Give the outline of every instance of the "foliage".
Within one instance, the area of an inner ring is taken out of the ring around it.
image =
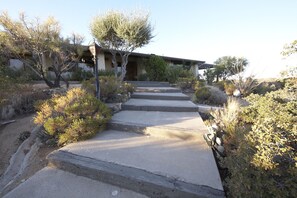
[[[112,61],[114,68],[118,68],[117,67],[116,55],[118,52],[121,57],[121,68],[122,66],[121,80],[123,80],[125,76],[126,72],[126,66],[128,62],[128,56],[137,48],[143,47],[148,44],[153,37],[152,32],[153,28],[149,22],[149,15],[143,12],[125,13],[117,11],[110,11],[105,14],[96,16],[93,20],[91,24],[91,34],[95,37],[102,47],[109,49],[112,55]],[[115,76],[117,71],[115,69]]]
[[[239,141],[242,136],[240,129],[240,121],[238,118],[241,112],[240,105],[237,100],[233,98],[229,98],[226,104],[225,103],[223,107],[224,108],[215,110],[210,113],[215,123],[218,127],[218,131],[224,131],[227,133],[223,137],[224,144],[226,152],[228,153],[237,146]]]
[[[194,76],[192,72],[190,70],[186,69],[181,65],[168,65],[167,69],[166,70],[166,80],[170,83],[177,83],[178,79],[181,78],[194,78]]]
[[[284,47],[284,49],[281,54],[284,56],[289,56],[293,54],[297,53],[297,40],[295,40],[289,44],[286,44]]]
[[[227,95],[222,91],[215,87],[211,86],[205,86],[204,82],[198,81],[196,81],[196,83],[194,86],[195,93],[195,97],[194,101],[198,103],[214,105],[222,105],[227,102]]]
[[[226,182],[229,197],[294,197],[297,192],[297,128],[296,124],[297,110],[297,85],[294,84],[295,79],[290,79],[284,89],[266,93],[264,96],[253,94],[246,98],[250,104],[249,106],[240,108],[236,105],[229,102],[226,108],[213,113],[214,119],[220,128],[225,132],[224,143],[227,157],[223,161],[224,166],[228,168],[229,173],[229,177]]]
[[[201,103],[205,103],[210,96],[211,94],[209,88],[204,86],[205,87],[200,87],[197,89],[195,91],[196,102]]]
[[[148,77],[150,81],[165,81],[166,79],[166,71],[168,66],[164,59],[161,57],[155,55],[151,55],[150,58],[144,61],[145,69],[147,73]]]
[[[98,76],[114,76],[114,72],[111,70],[99,70],[98,72]]]
[[[275,91],[280,89],[284,88],[284,82],[283,82],[279,80],[275,81],[269,82],[265,82],[267,81],[259,83],[252,92],[252,93],[257,94],[263,95],[269,92]]]
[[[171,83],[176,83],[179,77],[179,75],[181,72],[182,68],[180,66],[176,66],[170,65],[167,67],[166,73],[166,77],[168,82]]]
[[[84,69],[80,68],[76,68],[73,72],[71,76],[71,80],[80,81],[87,80],[93,77],[94,76],[93,72],[89,71],[85,71]]]
[[[34,120],[35,123],[43,125],[47,133],[55,139],[60,146],[70,143],[79,141],[87,139],[95,135],[99,131],[103,130],[106,124],[111,117],[111,113],[108,107],[103,103],[98,100],[93,96],[82,89],[78,88],[70,89],[65,95],[55,95],[53,98],[46,101],[41,105]]]
[[[236,88],[234,84],[228,81],[227,80],[224,84],[224,89],[226,94],[230,96],[233,95],[233,91],[234,92]]]
[[[256,80],[252,77],[243,78],[242,76],[238,76],[238,79],[231,80],[234,85],[240,92],[243,96],[246,96],[250,94],[254,90],[257,85],[258,84]]]
[[[213,72],[214,76],[215,75],[217,83],[220,79],[226,80],[227,77],[243,72],[248,63],[247,59],[243,58],[234,57],[230,56],[224,56],[219,58],[213,63],[215,64],[215,68]]]
[[[295,77],[296,79],[297,75],[297,67],[295,66],[296,67],[292,67],[288,68],[285,70],[281,72],[281,76],[284,78],[291,78]]]
[[[19,20],[15,21],[10,18],[8,14],[4,12],[0,16],[0,24],[4,31],[0,35],[0,45],[4,52],[6,57],[15,57],[20,60],[29,68],[44,80],[49,87],[60,87],[60,80],[63,79],[68,84],[67,80],[60,75],[75,66],[80,57],[82,50],[80,45],[84,39],[81,36],[73,34],[72,37],[65,39],[60,35],[60,28],[59,24],[55,19],[50,17],[45,21],[41,23],[39,19],[33,20],[28,20],[23,13],[20,15]],[[50,79],[49,80],[46,73],[49,69],[54,72],[56,78],[52,83]],[[52,66],[48,66],[45,60],[46,59],[50,60]]]
[[[178,80],[177,84],[182,90],[189,89],[194,89],[197,81],[197,79],[193,77],[191,78],[184,77],[180,77]]]
[[[104,102],[122,102],[129,98],[129,93],[133,93],[135,89],[135,88],[132,84],[120,81],[119,79],[113,76],[102,76],[99,78],[100,84],[100,99]],[[85,81],[83,81],[82,86],[83,89],[92,94],[96,93],[95,92],[95,80],[93,77],[92,79]]]
[[[215,74],[213,69],[208,68],[208,69],[205,70],[203,74],[205,76],[207,84],[212,85],[213,82],[215,77]]]
[[[213,85],[219,88],[220,90],[224,91],[225,89],[225,87],[226,81],[221,81],[217,82]]]
[[[148,76],[145,72],[144,74],[140,74],[137,76],[137,80],[140,81],[147,81],[148,80]]]

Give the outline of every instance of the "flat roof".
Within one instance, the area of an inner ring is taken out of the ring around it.
[[[186,65],[190,65],[197,64],[199,65],[199,69],[205,69],[214,67],[214,65],[213,64],[209,64],[205,63],[205,61],[189,59],[173,57],[157,55],[155,54],[148,54],[136,52],[132,52],[129,57],[137,57],[148,58],[153,55],[155,55],[161,57],[166,61],[167,61],[171,62],[175,64]],[[88,48],[88,46],[84,46],[85,48],[84,52],[89,53],[89,56],[92,56],[89,51]],[[110,53],[108,49],[103,49],[103,52],[111,54]]]

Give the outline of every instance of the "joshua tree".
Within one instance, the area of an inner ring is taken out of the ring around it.
[[[54,18],[50,17],[42,23],[37,17],[35,20],[28,20],[22,12],[17,21],[12,20],[6,12],[5,12],[0,15],[0,26],[5,30],[0,33],[0,45],[4,50],[7,57],[13,57],[22,61],[26,67],[28,67],[33,70],[36,74],[42,78],[49,87],[59,87],[61,79],[68,83],[62,76],[63,72],[67,71],[76,65],[82,51],[81,46],[83,39],[81,36],[73,34],[71,38],[63,38],[60,34],[60,25]],[[53,83],[47,76],[47,70],[52,70],[55,75],[55,79]]]
[[[128,62],[128,56],[137,48],[143,47],[144,45],[148,44],[153,37],[152,32],[153,29],[149,21],[149,14],[131,13],[122,13],[118,11],[110,11],[105,14],[99,15],[94,18],[91,24],[91,31],[93,36],[95,37],[102,47],[108,49],[112,55],[112,63],[115,69],[115,75],[117,75],[117,67],[116,54],[118,53],[121,58],[121,67],[122,71],[121,76],[121,80],[123,80],[125,76],[126,72],[126,66]]]

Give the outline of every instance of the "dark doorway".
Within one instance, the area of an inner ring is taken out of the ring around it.
[[[137,62],[133,61],[129,61],[126,67],[127,72],[126,75],[125,80],[132,81],[138,80],[137,79]]]

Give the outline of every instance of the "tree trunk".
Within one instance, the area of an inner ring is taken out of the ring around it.
[[[116,78],[117,76],[118,72],[117,69],[118,64],[117,66],[116,56],[116,52],[112,51],[111,50],[112,58],[112,64],[114,68],[114,73]]]
[[[69,88],[69,84],[68,80],[67,80],[62,76],[59,77],[66,83],[67,90]]]
[[[120,78],[122,82],[124,80],[126,73],[126,68],[128,61],[128,54],[125,54],[121,56],[122,60],[121,69],[122,70],[121,74],[121,78]]]

